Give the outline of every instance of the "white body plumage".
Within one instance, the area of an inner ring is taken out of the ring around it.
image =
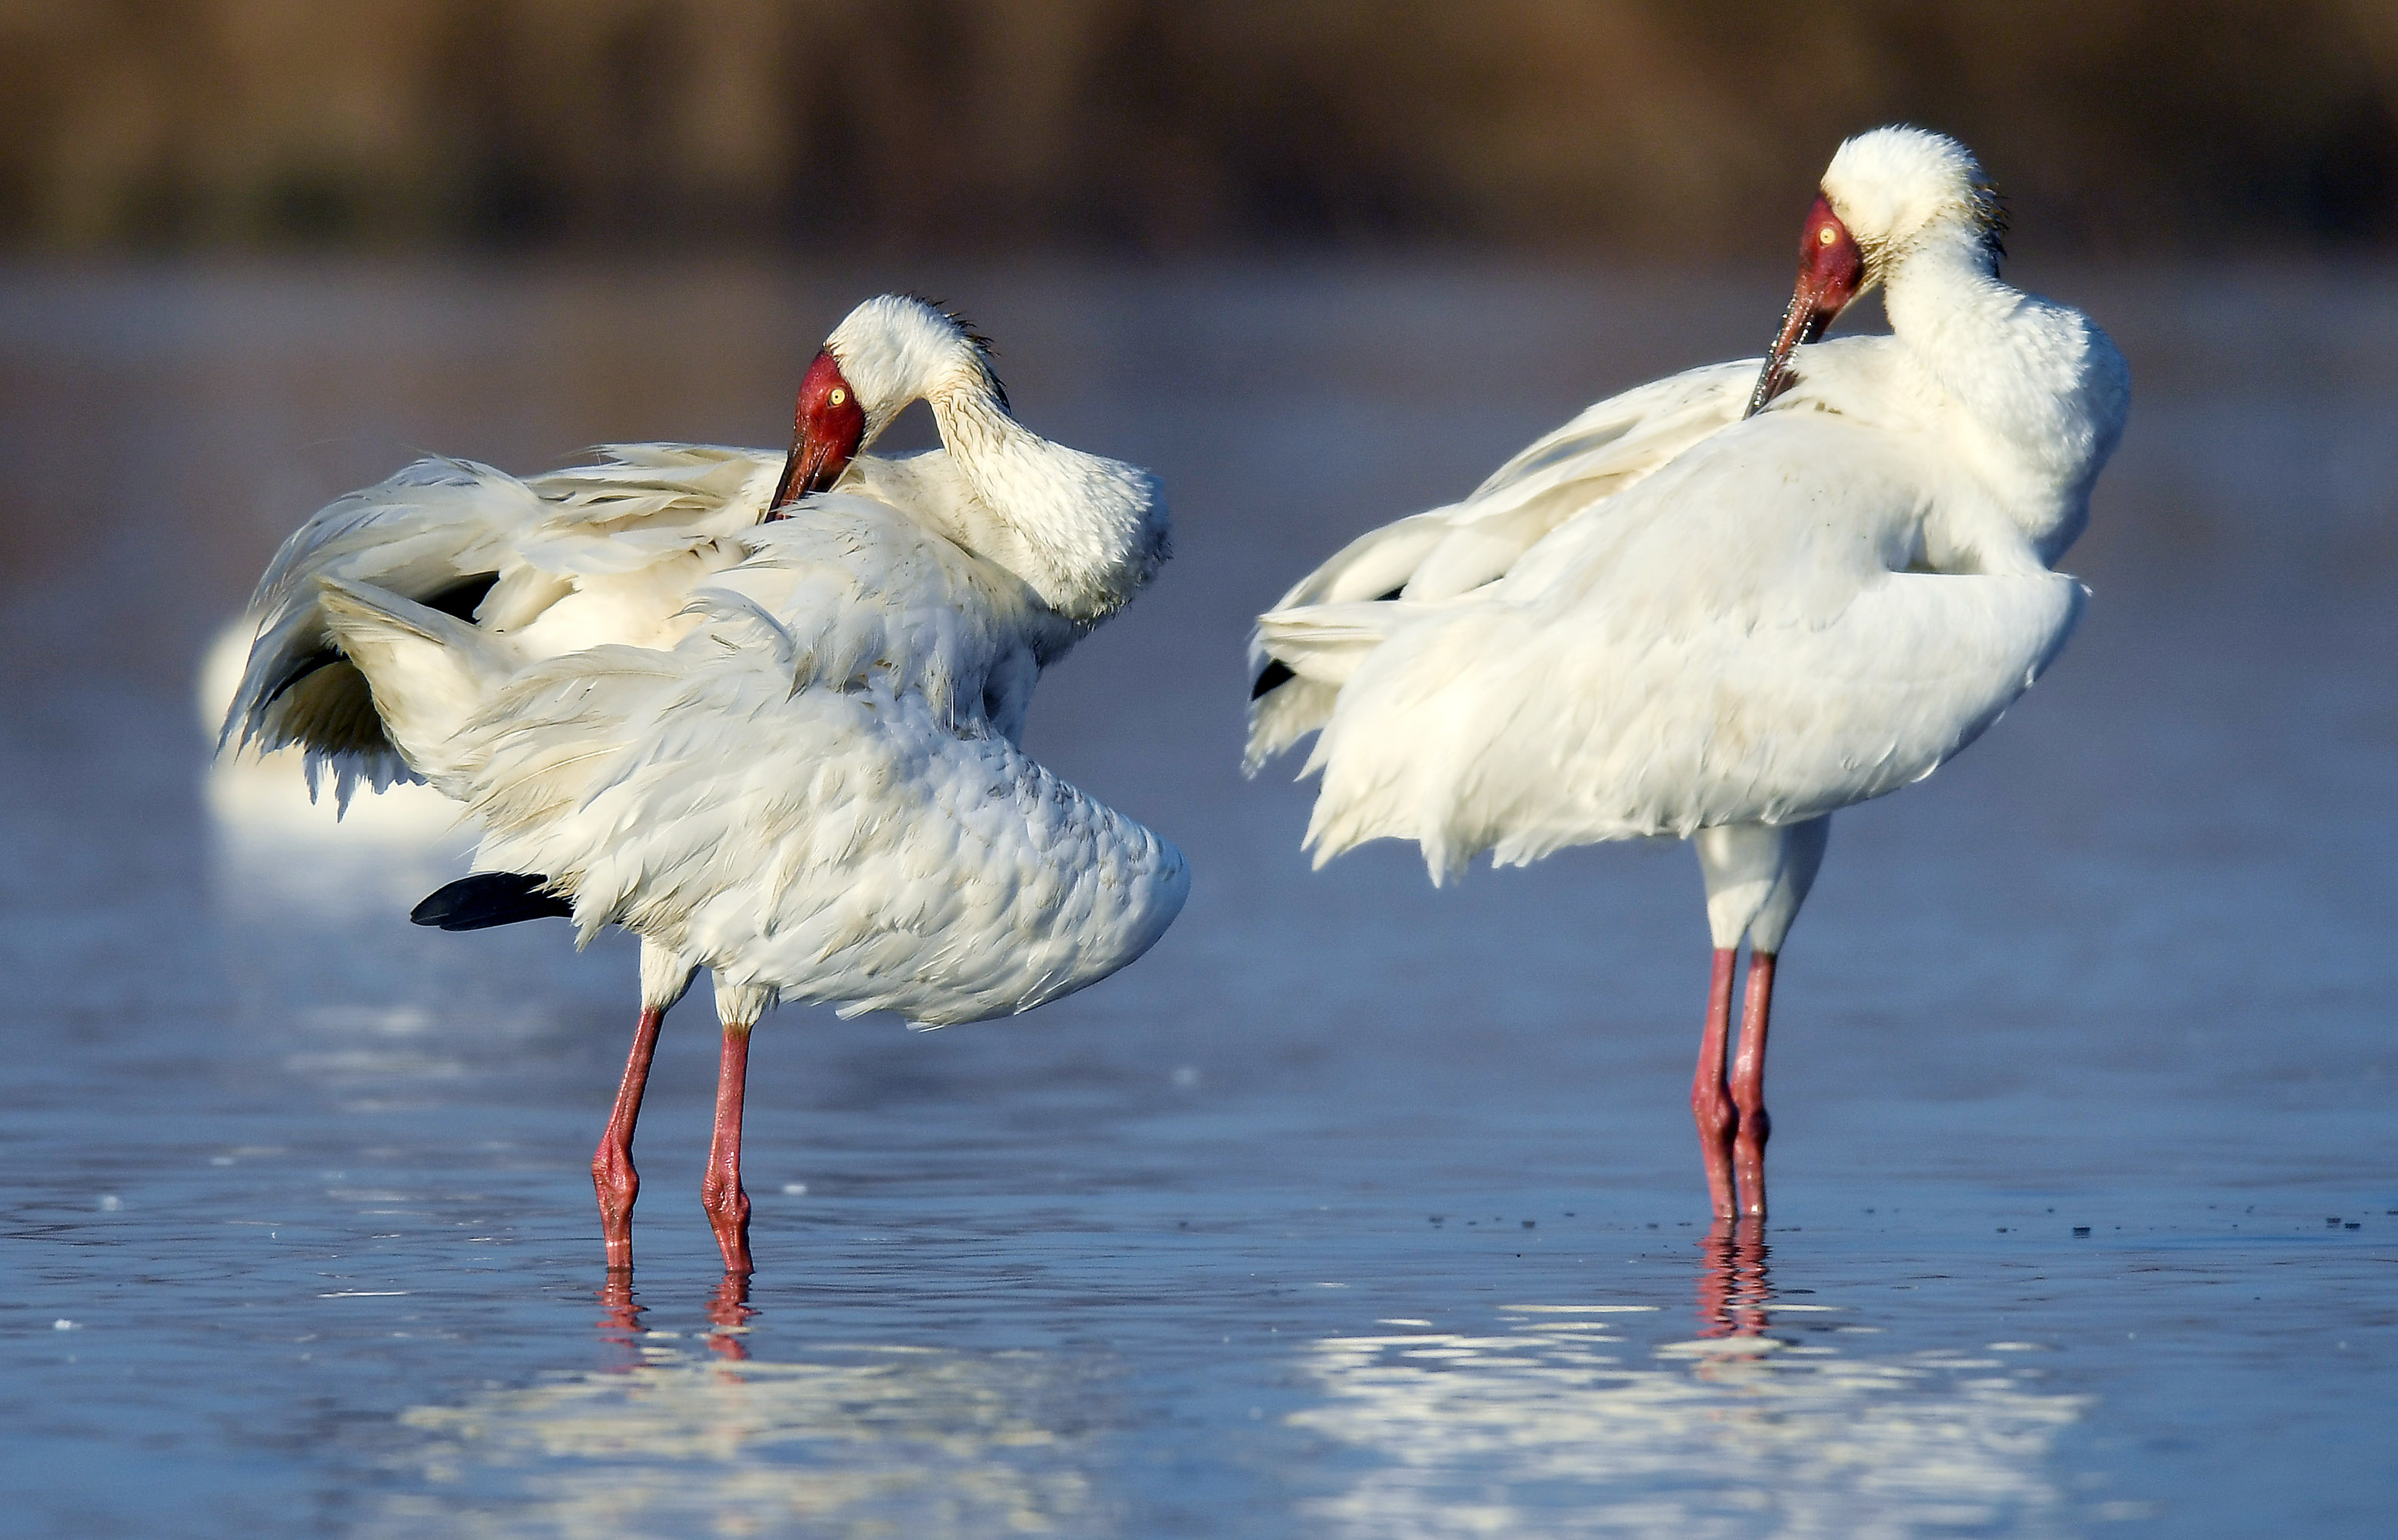
[[[1298,676],[1252,707],[1250,766],[1321,728],[1308,768],[1324,775],[1308,837],[1320,861],[1375,837],[1417,839],[1436,879],[1485,850],[1501,863],[1526,862],[1570,844],[1741,824],[1792,826],[1922,778],[1982,732],[2055,656],[2081,611],[2081,585],[2048,569],[2085,522],[2091,486],[2121,433],[2129,387],[2121,356],[2087,317],[2003,286],[1963,194],[1897,143],[1897,166],[1834,163],[1827,195],[1855,183],[1852,221],[1888,288],[1894,334],[1800,347],[1796,384],[1753,418],[1741,415],[1758,360],[1699,368],[1600,403],[1522,452],[1462,502],[1374,530],[1302,581],[1259,624],[1257,650]],[[1929,213],[1906,208],[1872,226],[1881,174],[1930,182]]]
[[[1155,835],[1056,778],[1015,746],[1032,681],[1080,628],[1056,615],[1018,579],[879,501],[835,492],[751,536],[752,557],[695,596],[700,627],[672,650],[604,646],[521,669],[465,623],[360,585],[329,586],[323,603],[344,649],[366,672],[410,760],[484,825],[478,869],[541,872],[570,895],[585,933],[613,922],[716,974],[720,998],[748,1000],[748,1020],[777,998],[899,1011],[920,1025],[1018,1012],[1105,976],[1144,952],[1178,913],[1189,882],[1181,855]]]

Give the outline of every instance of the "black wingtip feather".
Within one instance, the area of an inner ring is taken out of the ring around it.
[[[499,580],[500,574],[494,571],[472,575],[458,581],[420,600],[426,607],[470,623],[476,620],[476,611]]]
[[[454,931],[484,929],[544,917],[571,917],[572,904],[566,898],[542,891],[548,878],[539,875],[483,872],[451,882],[422,900],[410,913],[412,923]]]
[[[1278,659],[1270,661],[1257,676],[1249,698],[1253,702],[1261,698],[1273,690],[1296,677],[1294,671]]]

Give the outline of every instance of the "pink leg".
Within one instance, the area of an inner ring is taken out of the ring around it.
[[[751,1028],[747,1023],[724,1024],[715,1129],[707,1170],[703,1185],[703,1203],[720,1243],[728,1274],[746,1275],[753,1271],[748,1239],[751,1205],[740,1182],[740,1149],[747,1058]]]
[[[1735,1212],[1732,1152],[1737,1115],[1727,1089],[1726,1065],[1731,998],[1736,966],[1736,949],[1715,950],[1708,1007],[1691,1092],[1691,1106],[1699,1135],[1714,1212],[1727,1219]]]
[[[1761,1218],[1767,1213],[1764,1152],[1771,1132],[1771,1119],[1764,1105],[1763,1085],[1770,1010],[1776,961],[1775,954],[1752,952],[1740,1042],[1731,1078],[1731,1094],[1738,1114],[1734,1160],[1742,1199],[1740,1211],[1743,1215]]]
[[[645,1008],[640,1013],[636,1035],[607,1128],[592,1161],[592,1173],[601,1216],[608,1268],[613,1272],[631,1269],[630,1217],[640,1184],[629,1152],[664,1011],[661,1008]]]

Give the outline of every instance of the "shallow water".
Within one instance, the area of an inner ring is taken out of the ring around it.
[[[1687,363],[1752,352],[1777,312],[1776,270],[1692,277],[1425,266],[1145,272],[236,269],[0,275],[0,395],[18,462],[5,574],[0,896],[13,1007],[0,1116],[0,1532],[32,1534],[1787,1536],[2379,1533],[2398,1493],[2398,1061],[2391,1045],[2398,873],[2398,454],[2382,377],[2398,332],[2398,275],[2379,271],[2026,272],[2109,324],[2135,368],[2135,422],[2072,559],[2097,596],[2063,662],[1986,741],[1927,784],[1847,814],[1785,966],[1773,1069],[1775,1216],[1766,1231],[1710,1234],[1684,1102],[1707,947],[1691,860],[1675,847],[1582,851],[1435,892],[1405,850],[1373,848],[1312,875],[1297,851],[1306,788],[1236,775],[1243,622],[1305,565],[1368,524],[1447,498],[1591,396]],[[586,1169],[630,1031],[631,950],[613,937],[576,956],[559,926],[444,937],[400,917],[459,859],[445,810],[422,796],[363,807],[338,829],[274,769],[209,772],[191,700],[197,658],[281,533],[319,502],[428,447],[532,469],[613,436],[775,442],[796,364],[853,297],[898,281],[950,293],[1001,339],[1011,392],[1036,428],[1157,466],[1175,497],[1180,554],[1154,592],[1044,682],[1031,745],[1071,777],[1177,839],[1196,873],[1184,918],[1135,970],[1025,1019],[923,1035],[795,1010],[771,1019],[752,1063],[748,1145],[760,1272],[745,1302],[722,1292],[696,1199],[715,1057],[704,1002],[670,1019],[643,1124],[636,1283],[606,1290]]]

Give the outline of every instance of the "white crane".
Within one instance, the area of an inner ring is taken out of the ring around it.
[[[802,382],[788,456],[665,446],[587,472],[626,504],[616,464],[713,463],[727,491],[707,507],[655,502],[606,533],[600,556],[706,538],[647,564],[648,587],[578,631],[538,622],[594,590],[581,572],[527,625],[409,596],[329,560],[307,569],[280,557],[266,587],[284,586],[259,646],[296,634],[359,677],[383,753],[462,802],[485,827],[478,872],[419,905],[419,922],[465,929],[571,912],[586,936],[613,921],[641,935],[641,1011],[626,1071],[593,1166],[611,1268],[630,1266],[631,1141],[660,1022],[701,965],[713,970],[724,1036],[717,1128],[704,1197],[730,1272],[748,1271],[748,1200],[738,1183],[740,1117],[749,1029],[777,998],[897,1011],[928,1026],[1022,1011],[1106,976],[1142,953],[1179,911],[1188,872],[1174,847],[1050,775],[1016,746],[1039,671],[1138,592],[1166,555],[1166,515],[1147,473],[1044,441],[1013,420],[981,340],[925,301],[887,296],[860,305],[829,338]],[[912,399],[931,404],[945,448],[892,461],[855,456]],[[272,743],[279,728],[270,684],[247,690],[230,719]],[[253,659],[252,680],[281,676]]]
[[[1436,882],[1487,850],[1496,864],[1523,864],[1571,844],[1659,835],[1691,837],[1704,878],[1716,958],[1692,1102],[1716,1212],[1764,1213],[1764,1055],[1775,960],[1823,857],[1831,812],[1923,778],[1985,730],[2057,654],[2078,619],[2084,590],[2050,568],[2085,525],[2091,489],[2123,427],[2129,376],[2112,342],[2082,315],[2001,283],[1997,207],[1971,154],[1936,133],[1892,127],[1840,145],[1802,230],[1798,283],[1768,357],[1696,369],[1602,402],[1519,454],[1462,502],[1366,534],[1295,586],[1258,625],[1248,768],[1321,730],[1305,770],[1323,774],[1307,837],[1318,864],[1367,839],[1416,839]],[[1892,335],[1815,341],[1852,298],[1882,285]],[[1726,1069],[1737,948],[1746,940],[1752,957],[1736,1064]]]

